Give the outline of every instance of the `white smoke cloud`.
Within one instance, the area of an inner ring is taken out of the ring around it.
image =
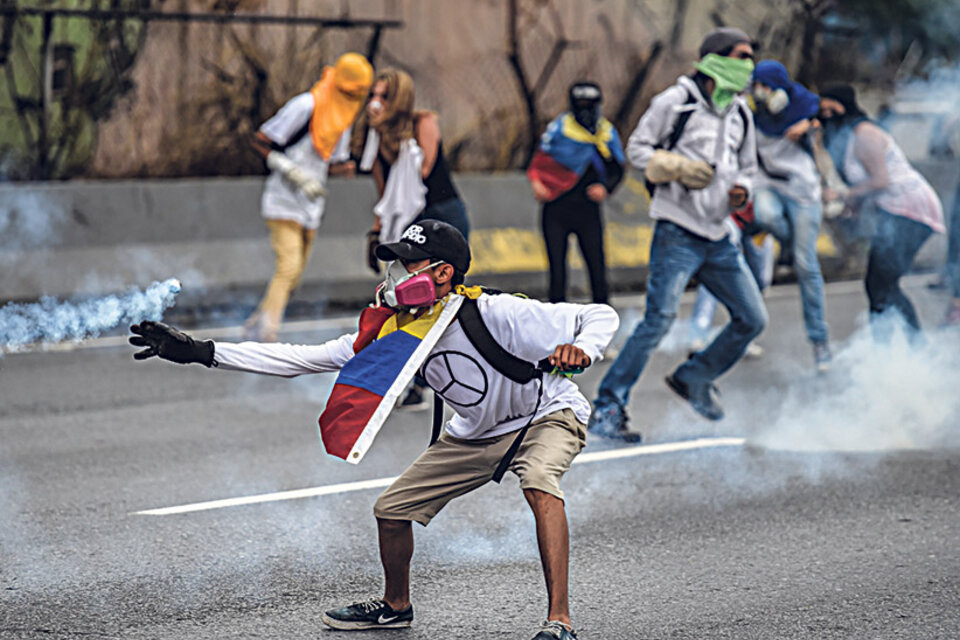
[[[887,344],[875,343],[867,326],[853,335],[846,346],[837,353],[832,372],[827,376],[796,385],[780,398],[779,408],[772,411],[774,417],[770,426],[751,438],[752,443],[765,448],[796,451],[869,452],[938,448],[946,445],[957,446],[960,442],[960,335],[946,330],[929,332],[926,344],[920,347],[912,346],[901,336]]]
[[[114,295],[73,303],[46,296],[36,303],[10,303],[0,308],[0,350],[13,350],[34,343],[50,343],[96,337],[102,332],[123,324],[135,323],[145,320],[160,320],[165,310],[174,304],[176,296],[180,291],[180,282],[174,278],[161,282],[154,282],[144,291],[134,289],[122,295]]]

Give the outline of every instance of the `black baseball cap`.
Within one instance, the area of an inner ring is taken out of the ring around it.
[[[421,260],[430,258],[443,261],[453,266],[458,272],[465,274],[470,267],[471,257],[469,245],[460,231],[450,224],[441,221],[428,219],[416,222],[407,227],[398,242],[382,244],[377,247],[375,252],[378,259],[388,261],[399,259],[412,260]]]

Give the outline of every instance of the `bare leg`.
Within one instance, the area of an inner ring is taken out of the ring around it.
[[[524,494],[535,516],[538,543],[548,596],[549,604],[548,619],[562,622],[569,626],[570,622],[568,594],[569,532],[563,501],[553,495],[534,489],[524,490]]]
[[[409,583],[409,568],[414,549],[414,542],[411,522],[404,520],[392,520],[377,518],[378,525],[380,554],[385,576],[385,594],[383,599],[395,611],[403,610],[410,606]]]

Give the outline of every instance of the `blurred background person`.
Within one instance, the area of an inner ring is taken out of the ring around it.
[[[826,192],[825,200],[843,199],[847,215],[871,211],[875,217],[875,228],[870,245],[865,285],[869,300],[871,326],[875,339],[886,342],[890,337],[892,321],[884,316],[891,311],[899,315],[912,343],[920,339],[921,325],[913,305],[899,285],[900,277],[908,271],[921,247],[933,232],[945,232],[942,205],[934,189],[910,164],[890,135],[869,119],[859,106],[853,86],[840,84],[826,88],[820,94],[820,115],[824,128],[824,143],[840,175],[850,188],[844,193]]]
[[[682,292],[695,275],[728,310],[732,319],[708,347],[694,354],[665,379],[667,386],[708,420],[721,420],[725,413],[715,397],[714,381],[742,358],[748,344],[763,331],[768,319],[761,293],[738,248],[730,241],[726,218],[747,204],[757,166],[754,124],[746,100],[740,95],[748,85],[754,67],[752,39],[740,29],[725,27],[710,32],[701,43],[695,75],[680,77],[675,84],[654,97],[628,141],[627,156],[655,188],[649,213],[656,222],[651,246],[645,313],[601,381],[588,426],[593,433],[635,442],[639,434],[628,429],[627,408],[630,392],[648,363],[650,355],[667,334],[676,317]]]
[[[952,297],[947,309],[943,322],[943,326],[960,326],[960,183],[958,183],[953,200],[948,226],[948,246],[946,263],[943,271],[938,279],[930,284],[931,288],[938,290],[945,289],[950,291]],[[950,124],[947,131],[949,146],[955,160],[960,161],[960,116]]]
[[[563,302],[566,298],[567,259],[568,239],[572,232],[576,237],[589,274],[593,303],[608,303],[608,297],[601,204],[623,180],[625,157],[617,130],[602,114],[602,90],[595,82],[579,81],[568,88],[569,110],[561,114],[548,125],[527,172],[535,198],[542,203],[541,224],[549,265],[549,302]]]
[[[817,242],[823,215],[821,200],[821,179],[814,161],[811,145],[807,135],[819,110],[819,98],[802,85],[790,79],[787,69],[777,60],[763,60],[758,63],[753,73],[752,92],[754,98],[759,170],[753,203],[756,225],[774,234],[783,249],[792,255],[800,290],[804,324],[813,352],[814,364],[818,371],[826,371],[832,362],[825,311],[824,281],[817,254]]]
[[[437,114],[433,111],[415,110],[415,88],[412,78],[405,71],[388,68],[377,73],[368,100],[353,129],[350,148],[352,156],[360,159],[360,171],[371,173],[381,199],[375,207],[374,223],[369,233],[368,266],[378,274],[380,267],[374,256],[375,244],[398,240],[400,231],[416,220],[435,219],[455,226],[465,237],[469,237],[469,224],[465,206],[453,182],[444,152]]]
[[[373,78],[373,68],[363,55],[347,52],[331,67],[325,67],[320,80],[309,91],[293,97],[271,118],[261,126],[253,141],[254,148],[265,157],[270,174],[265,183],[261,204],[261,212],[266,221],[276,259],[275,272],[259,305],[245,323],[244,337],[263,342],[274,342],[291,294],[299,286],[325,207],[325,185],[331,163],[349,159],[347,132],[360,110]]]
[[[439,220],[454,226],[469,240],[469,223],[465,206],[453,182],[443,148],[437,113],[431,111],[415,110],[415,88],[411,76],[402,70],[387,68],[376,74],[367,102],[352,131],[350,145],[351,156],[358,159],[361,172],[370,172],[376,184],[380,199],[374,209],[374,223],[367,235],[367,264],[374,273],[380,273],[380,265],[374,251],[382,243],[399,241],[400,232],[414,222],[429,219]],[[427,408],[425,396],[426,382],[418,375],[398,406],[403,409],[418,410]]]

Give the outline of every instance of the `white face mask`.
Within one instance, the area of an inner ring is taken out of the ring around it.
[[[753,90],[753,95],[756,101],[764,104],[768,112],[774,115],[780,113],[788,106],[790,101],[787,92],[782,89],[775,89],[765,86],[755,86]]]

